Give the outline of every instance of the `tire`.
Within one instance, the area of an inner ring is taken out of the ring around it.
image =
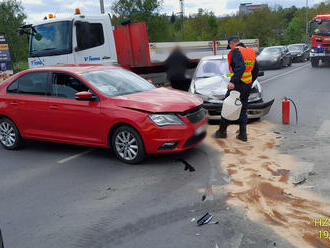
[[[317,59],[311,58],[311,63],[312,67],[318,67],[319,63],[319,60]]]
[[[111,142],[112,150],[115,154],[119,160],[129,164],[136,164],[144,160],[146,156],[144,145],[141,137],[139,133],[135,129],[128,125],[124,125],[117,128],[114,132],[111,138]]]
[[[277,68],[280,69],[282,69],[284,66],[284,62],[285,61],[281,60]]]
[[[289,68],[292,64],[292,60],[291,58],[288,64],[288,66]]]
[[[10,150],[14,150],[20,147],[21,146],[23,141],[19,131],[16,126],[14,122],[7,118],[3,118],[1,119],[0,120],[0,143],[5,149]]]

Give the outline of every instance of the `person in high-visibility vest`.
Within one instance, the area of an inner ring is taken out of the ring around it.
[[[228,85],[228,89],[226,97],[229,95],[231,90],[235,90],[240,92],[240,99],[242,103],[242,108],[240,116],[238,122],[240,127],[239,129],[239,133],[236,138],[242,141],[247,141],[247,134],[246,130],[247,120],[247,110],[248,100],[252,84],[258,75],[259,69],[256,60],[256,56],[255,52],[253,48],[246,48],[244,44],[240,43],[239,38],[234,36],[233,36],[228,39],[228,50],[230,47],[231,50],[228,55],[228,59],[230,74],[228,75],[231,79]],[[233,123],[223,118],[221,118],[220,123],[219,130],[215,134],[215,138],[227,138],[227,128],[229,124]]]

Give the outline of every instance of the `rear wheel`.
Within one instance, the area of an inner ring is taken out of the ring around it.
[[[22,143],[22,139],[20,134],[19,131],[14,123],[14,122],[7,118],[3,118],[1,119],[0,120],[0,142],[1,144],[5,149],[12,150],[16,149],[20,147]]]
[[[319,63],[319,60],[314,58],[311,58],[311,63],[312,67],[318,67]]]
[[[125,126],[121,126],[115,130],[112,136],[112,143],[111,141],[113,151],[120,160],[126,163],[133,164],[139,163],[139,162],[143,161],[146,155],[144,145],[141,137],[137,131],[133,128],[127,125],[123,125]]]

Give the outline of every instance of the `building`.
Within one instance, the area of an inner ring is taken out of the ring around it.
[[[241,5],[240,3],[239,9],[239,13],[242,14],[249,14],[255,11],[265,9],[263,8],[268,8],[268,5],[266,4],[258,4],[246,3],[242,3]]]

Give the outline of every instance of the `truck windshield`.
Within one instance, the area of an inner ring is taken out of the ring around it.
[[[314,27],[313,34],[320,35],[330,35],[330,20],[324,20],[320,23],[314,22]]]
[[[38,35],[33,34],[30,38],[30,57],[50,56],[55,55],[67,54],[72,52],[72,44],[71,40],[72,34],[72,21],[61,21],[63,22],[58,22],[39,25],[34,27],[34,28]]]
[[[81,74],[85,79],[100,91],[104,94],[108,96],[117,96],[131,94],[150,90],[155,89],[155,86],[146,80],[139,76],[133,73],[123,69],[108,69],[110,70],[94,71],[90,72]]]

